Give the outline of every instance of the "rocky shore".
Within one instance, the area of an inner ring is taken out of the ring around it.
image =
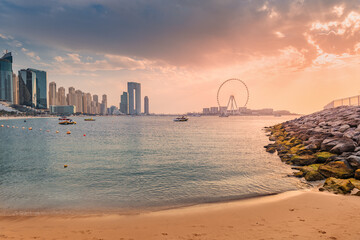
[[[269,140],[273,142],[265,146],[267,152],[272,153],[277,153],[282,161],[288,164],[293,165],[293,169],[298,170],[293,175],[297,177],[303,177],[308,181],[312,181],[325,180],[323,184],[319,189],[321,191],[327,190],[336,193],[357,195],[360,196],[360,107],[354,106],[346,106],[321,111],[308,115],[270,127],[265,128],[268,133]]]

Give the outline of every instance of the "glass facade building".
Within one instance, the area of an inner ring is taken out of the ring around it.
[[[13,102],[13,74],[12,65],[13,59],[11,53],[7,53],[2,57],[0,59],[0,100],[11,102]]]
[[[36,88],[37,90],[36,83],[36,73],[30,70],[21,69],[18,74],[19,82],[19,103],[20,105],[24,105],[32,107],[37,107],[37,99]]]
[[[48,86],[47,81],[47,73],[44,71],[39,70],[35,69],[28,68],[27,70],[35,73],[36,77],[36,108],[43,109],[47,109],[48,107],[47,87]]]

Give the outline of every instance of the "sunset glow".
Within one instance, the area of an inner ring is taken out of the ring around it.
[[[230,78],[240,78],[248,85],[250,93],[249,108],[257,109],[262,108],[286,109],[298,113],[308,113],[320,110],[328,103],[335,99],[360,94],[360,4],[358,0],[336,1],[315,0],[269,1],[262,0],[254,1],[125,1],[107,0],[75,1],[19,0],[5,0],[0,2],[0,42],[1,50],[9,49],[14,55],[14,72],[22,68],[32,67],[47,71],[49,81],[56,81],[58,86],[71,87],[95,94],[108,94],[108,105],[119,105],[120,95],[126,88],[126,83],[132,81],[141,82],[143,94],[149,96],[152,113],[177,113],[193,111],[201,111],[203,107],[217,106],[216,91],[222,82]]]

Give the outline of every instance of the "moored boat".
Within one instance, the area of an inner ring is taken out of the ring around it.
[[[64,121],[58,123],[61,125],[71,125],[76,124],[76,122],[71,120],[71,119]]]
[[[91,118],[85,118],[84,121],[95,121],[95,119]]]
[[[184,116],[180,117],[178,117],[173,120],[175,122],[183,122],[188,121],[188,118]]]

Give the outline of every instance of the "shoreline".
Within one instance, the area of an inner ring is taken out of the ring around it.
[[[31,217],[40,216],[52,216],[56,217],[69,216],[92,216],[113,214],[127,216],[144,214],[160,212],[167,211],[175,211],[179,209],[195,208],[200,207],[207,206],[211,206],[225,204],[230,204],[238,202],[255,202],[265,200],[270,200],[270,198],[276,199],[291,196],[295,194],[299,194],[303,192],[312,192],[316,190],[313,186],[306,189],[289,190],[284,192],[279,192],[264,194],[249,196],[236,197],[232,198],[209,201],[189,203],[187,204],[166,205],[162,206],[152,206],[130,207],[126,208],[118,207],[101,208],[96,209],[92,208],[84,209],[77,208],[71,209],[70,208],[66,209],[2,209],[0,205],[0,217],[7,217],[14,216],[12,217],[23,216]]]
[[[31,239],[115,239],[226,239],[331,239],[356,239],[360,233],[360,225],[355,223],[360,219],[358,215],[360,208],[360,202],[356,196],[335,195],[330,193],[322,193],[309,191],[292,191],[270,196],[247,199],[223,203],[203,204],[181,208],[129,215],[109,214],[56,216],[52,215],[34,216],[0,216],[0,238]]]

